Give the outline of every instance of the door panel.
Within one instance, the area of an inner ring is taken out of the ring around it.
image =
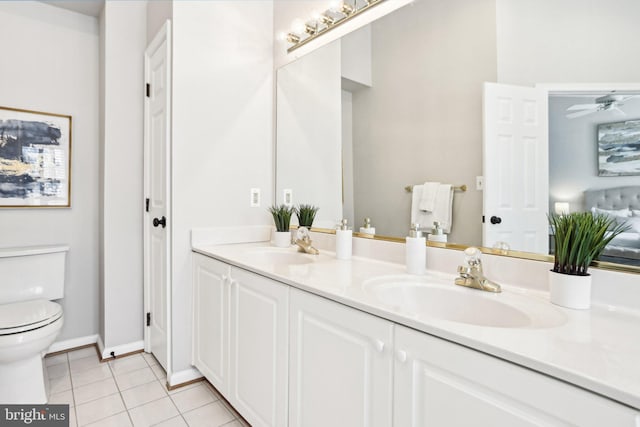
[[[254,427],[287,425],[288,379],[288,298],[289,287],[258,275],[234,268],[232,272],[233,279],[231,305],[231,386],[230,401]]]
[[[167,218],[170,212],[169,179],[170,117],[170,26],[168,21],[145,51],[145,77],[150,89],[145,101],[144,182],[145,194],[147,199],[144,223],[145,301],[146,311],[150,313],[151,321],[145,331],[145,350],[153,354],[166,371],[170,371],[168,350],[169,344],[170,320],[168,316],[170,297],[170,222]],[[165,218],[166,226],[153,226],[153,220]]]
[[[291,314],[290,335],[290,404],[289,413],[290,425],[307,427],[344,426],[390,426],[392,419],[392,388],[393,366],[391,352],[393,341],[393,326],[389,322],[325,299],[292,289],[290,309]]]
[[[483,208],[485,220],[483,227],[483,246],[492,247],[497,241],[504,241],[514,250],[548,254],[548,227],[547,223],[548,203],[548,141],[547,102],[545,92],[532,88],[485,83],[484,94],[484,128],[483,171],[485,182]],[[501,223],[493,224],[488,220],[493,216],[501,218]]]
[[[223,263],[202,255],[193,253],[194,273],[193,279],[194,289],[193,307],[194,305],[192,363],[220,392],[226,393],[229,387],[229,329],[230,267]]]
[[[395,330],[396,358],[394,372],[394,427],[435,426],[459,427],[476,426],[507,427],[560,426],[579,426],[584,427],[619,426],[637,427],[638,412],[630,408],[566,383],[494,357],[396,324]]]

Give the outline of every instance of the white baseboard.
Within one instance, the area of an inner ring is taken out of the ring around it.
[[[204,377],[197,369],[192,367],[187,369],[172,373],[167,380],[170,387]]]
[[[67,350],[88,345],[97,343],[99,337],[96,333],[96,335],[92,335],[54,342],[47,351],[47,353],[53,353]]]
[[[116,346],[108,347],[104,347],[104,346],[100,338],[98,338],[98,345],[99,349],[102,359],[112,358],[111,352],[114,352],[115,356],[117,356],[145,349],[144,348],[144,341],[142,340],[134,342]]]

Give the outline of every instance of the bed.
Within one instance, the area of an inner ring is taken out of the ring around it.
[[[636,265],[640,265],[640,186],[628,186],[584,191],[584,205],[586,211],[604,213],[616,217],[617,221],[626,223],[632,227],[629,231],[623,233],[615,238],[605,249],[600,259],[604,261],[608,261]]]

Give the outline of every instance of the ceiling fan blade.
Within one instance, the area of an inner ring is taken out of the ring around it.
[[[584,110],[565,115],[569,119],[573,119],[579,117],[588,115],[596,112],[598,110],[594,109],[589,109],[591,110]]]
[[[581,110],[588,109],[596,109],[601,105],[599,104],[577,104],[567,108],[567,111]]]

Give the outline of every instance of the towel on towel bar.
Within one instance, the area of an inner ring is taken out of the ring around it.
[[[425,182],[423,185],[422,194],[419,205],[420,210],[429,212],[433,212],[435,208],[436,196],[441,183],[438,182]]]
[[[434,220],[439,222],[444,233],[448,234],[451,232],[452,220],[453,188],[451,184],[439,184],[436,194],[433,212],[426,212],[420,209],[420,203],[424,189],[424,185],[415,185],[412,192],[411,223],[418,223],[423,228],[430,229],[433,225]]]

